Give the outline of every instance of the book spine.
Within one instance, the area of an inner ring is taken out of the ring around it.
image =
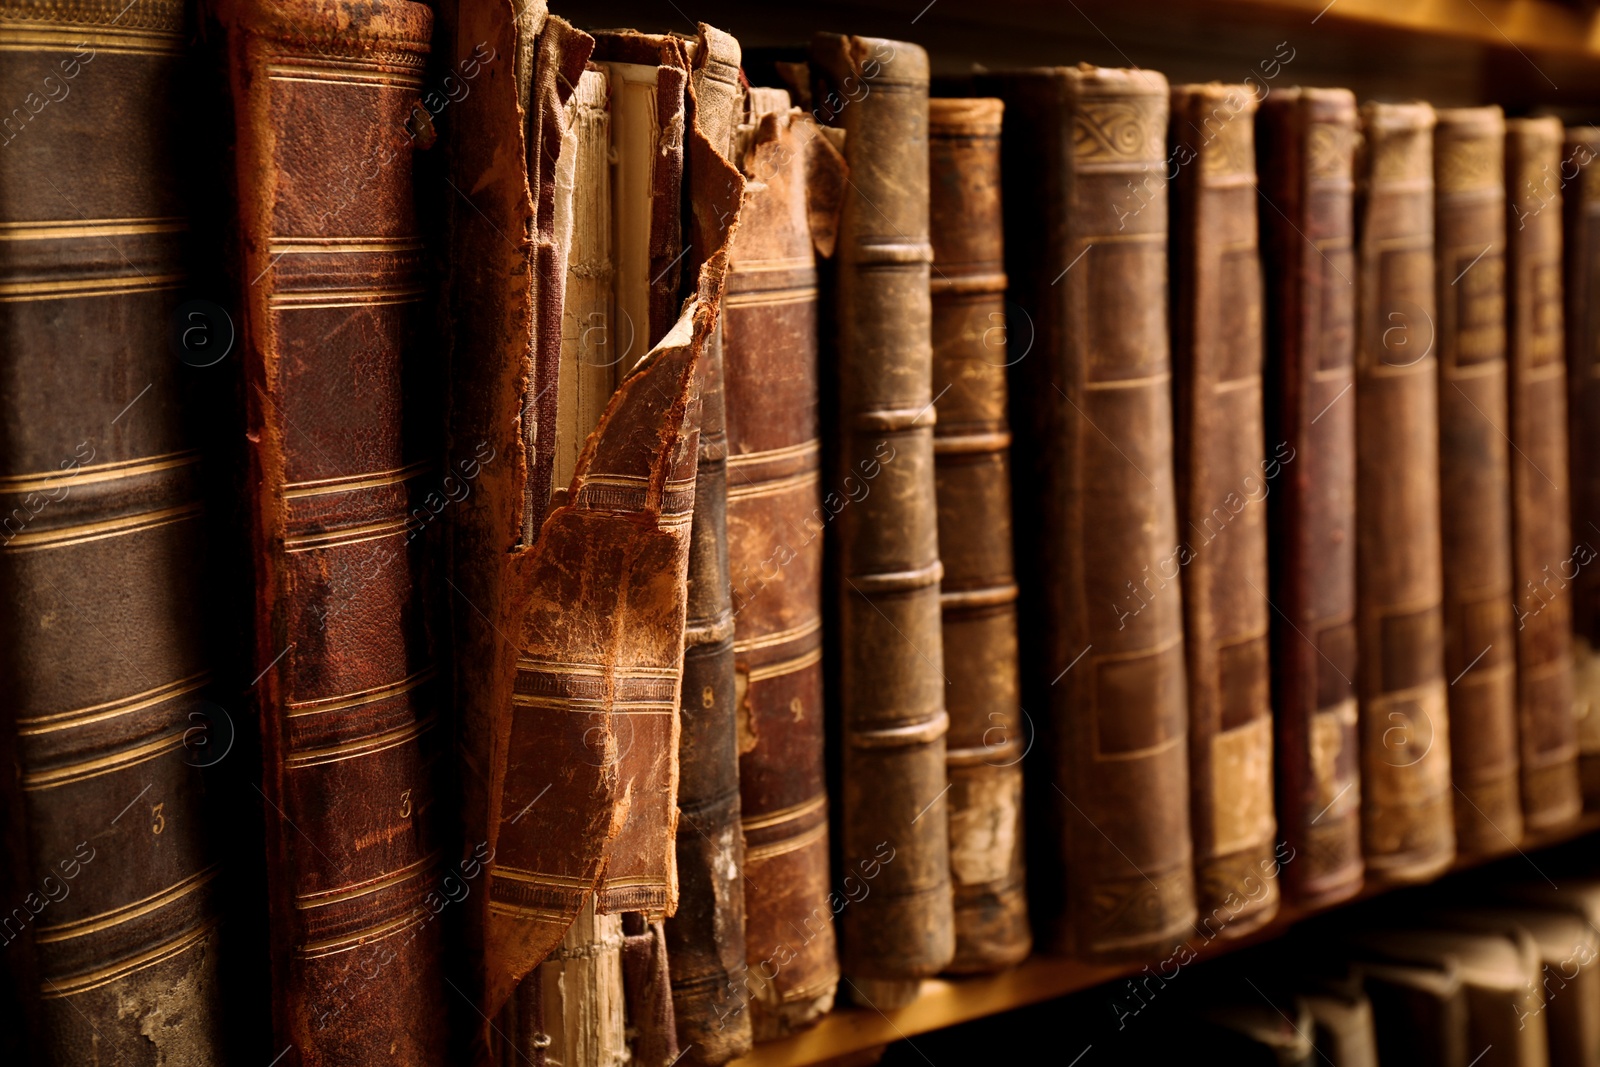
[[[720,328],[710,336],[700,367],[701,426],[690,553],[680,719],[678,819],[675,849],[680,891],[677,912],[665,925],[677,1041],[687,1064],[721,1064],[750,1050],[749,1014],[730,1011],[738,1002],[733,980],[745,967],[744,840],[740,826],[734,637],[727,524],[727,455],[723,342]],[[690,84],[694,131],[720,158],[731,154],[737,112],[742,105],[738,41],[712,28],[702,27],[696,46]],[[691,192],[705,176],[691,162],[686,179]]]
[[[1521,838],[1522,823],[1517,771],[1515,644],[1512,627],[1510,480],[1505,345],[1505,239],[1504,120],[1498,107],[1441,110],[1434,136],[1439,441],[1445,678],[1449,681],[1448,705],[1456,839],[1461,853],[1497,851]]]
[[[946,750],[956,950],[949,970],[963,974],[992,970],[1021,961],[1032,947],[1024,885],[1022,760],[1028,734],[1021,714],[1017,654],[1017,596],[1012,549],[1005,301],[999,145],[1004,104],[999,99],[938,99],[930,101],[930,214],[933,255],[932,278],[933,386],[937,419],[934,444],[939,546],[944,572],[940,594],[950,730]]]
[[[1262,104],[1261,155],[1265,196],[1281,210],[1261,212],[1269,257],[1267,319],[1271,460],[1285,460],[1268,500],[1273,628],[1273,701],[1276,714],[1279,827],[1287,848],[1282,875],[1287,895],[1304,904],[1335,902],[1359,892],[1362,880],[1356,642],[1356,401],[1354,395],[1354,322],[1356,291],[1353,240],[1354,155],[1357,117],[1353,94],[1341,89],[1296,89],[1274,93]]]
[[[1366,151],[1360,174],[1364,196],[1358,210],[1356,397],[1357,401],[1357,554],[1364,849],[1368,873],[1390,881],[1427,880],[1448,866],[1455,854],[1450,776],[1450,742],[1442,643],[1437,364],[1431,324],[1435,322],[1432,109],[1424,104],[1368,105],[1361,110]]]
[[[991,84],[1008,109],[1002,138],[1008,274],[1015,311],[1007,317],[1014,336],[1032,338],[1032,354],[1014,361],[1011,393],[1018,405],[1015,489],[1022,571],[1040,576],[1021,604],[1034,661],[1023,666],[1047,706],[1056,781],[1050,791],[1059,850],[1046,874],[1063,880],[1064,911],[1054,918],[1053,938],[1061,950],[1080,957],[1113,958],[1165,949],[1192,930],[1196,916],[1188,798],[1187,721],[1173,467],[1166,263],[1168,85],[1158,73],[1086,68],[997,76]]]
[[[592,898],[586,901],[560,944],[519,988],[516,1003],[520,1005],[527,993],[538,994],[548,1045],[542,1050],[545,1063],[554,1067],[621,1067],[629,1061],[623,988],[622,955],[623,940],[622,915],[596,915]],[[507,1050],[501,1061],[508,1065],[520,1063],[524,1055],[532,1054],[538,1046],[518,1042],[516,1048]]]
[[[1565,265],[1564,289],[1573,537],[1583,565],[1573,580],[1574,687],[1578,709],[1579,770],[1585,808],[1600,809],[1600,569],[1590,565],[1600,553],[1600,165],[1600,132],[1592,128],[1567,129],[1562,167]]]
[[[806,214],[809,155],[832,151],[808,116],[790,111],[786,94],[780,98],[742,134],[741,165],[750,181],[731,255],[723,322],[729,449],[728,533],[735,623],[737,714],[742,822],[745,839],[746,957],[753,1032],[757,1041],[782,1037],[816,1021],[833,1003],[839,973],[829,878],[828,802],[824,772],[822,628],[823,532],[826,521],[821,484],[818,408],[817,272]]]
[[[255,520],[256,642],[265,770],[276,1034],[305,1065],[365,1062],[382,1054],[418,1064],[443,1063],[445,1031],[439,929],[433,922],[437,862],[429,740],[437,722],[431,661],[414,591],[407,487],[430,468],[410,450],[402,425],[407,410],[408,346],[423,289],[422,249],[412,202],[412,127],[432,23],[427,7],[398,0],[358,9],[336,0],[272,5],[244,0],[230,11],[244,277],[255,280],[246,293],[244,324]],[[297,119],[307,114],[336,115],[349,128],[306,126]],[[348,1011],[362,1026],[338,1021]]]
[[[1562,314],[1561,124],[1556,119],[1519,119],[1506,122],[1507,237],[1509,290],[1506,315],[1510,371],[1510,429],[1517,456],[1511,467],[1513,557],[1522,810],[1529,830],[1555,827],[1580,811],[1571,651],[1572,602],[1569,587],[1578,558],[1571,537],[1566,418],[1566,371]]]
[[[846,129],[845,153],[851,177],[841,210],[834,303],[839,491],[856,497],[837,515],[839,688],[842,730],[842,838],[837,877],[873,885],[841,915],[843,970],[862,1000],[885,1008],[910,997],[915,981],[947,966],[954,950],[945,773],[946,716],[938,586],[941,577],[933,473],[928,220],[928,69],[925,51],[905,42],[818,34],[812,44],[813,95],[828,123]]]
[[[1173,184],[1172,267],[1175,276],[1172,325],[1176,415],[1175,453],[1180,549],[1187,557],[1181,579],[1188,686],[1190,798],[1198,909],[1222,936],[1238,936],[1272,919],[1279,901],[1274,835],[1266,515],[1268,457],[1263,428],[1262,278],[1256,208],[1254,121],[1258,100],[1250,86],[1214,84],[1173,88],[1172,154],[1187,160]]]
[[[218,956],[222,880],[203,767],[226,755],[224,710],[211,702],[199,456],[186,432],[185,375],[227,373],[184,368],[198,349],[173,350],[178,332],[216,330],[217,319],[184,306],[186,210],[178,168],[182,150],[180,70],[187,36],[181,4],[0,3],[0,97],[8,102],[0,133],[0,396],[0,669],[8,683],[0,708],[0,950],[0,1058],[12,1063],[226,1063]]]

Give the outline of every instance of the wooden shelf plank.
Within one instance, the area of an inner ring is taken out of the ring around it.
[[[915,1000],[906,1007],[885,1013],[869,1008],[839,1007],[810,1030],[790,1038],[758,1046],[750,1055],[734,1061],[729,1067],[798,1067],[1063,996],[1136,973],[1153,961],[1146,960],[1112,965],[1097,965],[1037,954],[1010,970],[986,977],[925,979]],[[1336,904],[1310,908],[1285,907],[1272,922],[1245,936],[1235,939],[1194,937],[1189,943],[1199,960],[1212,958],[1280,936],[1296,923],[1402,887],[1370,883],[1357,897]],[[1458,860],[1445,874],[1455,873],[1521,853],[1529,853],[1600,831],[1600,813],[1586,813],[1568,826],[1524,839],[1520,846]],[[850,989],[842,983],[839,997],[842,1003]]]

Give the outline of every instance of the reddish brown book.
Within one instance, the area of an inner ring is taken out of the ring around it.
[[[1284,845],[1282,878],[1287,894],[1304,903],[1337,901],[1358,892],[1362,882],[1355,606],[1355,478],[1354,315],[1356,292],[1353,241],[1354,148],[1358,139],[1354,96],[1342,89],[1287,89],[1274,91],[1260,107],[1262,190],[1278,210],[1261,212],[1265,238],[1271,459],[1281,462],[1269,498],[1269,559],[1272,565],[1274,701],[1277,740],[1278,822]]]
[[[1434,142],[1439,439],[1445,674],[1447,679],[1457,847],[1464,853],[1499,851],[1521,838],[1522,822],[1517,778],[1515,645],[1511,609],[1511,507],[1505,351],[1505,238],[1504,121],[1499,107],[1439,110]]]
[[[1433,206],[1432,109],[1424,104],[1367,104],[1361,111],[1365,147],[1358,175],[1356,368],[1357,432],[1357,556],[1364,854],[1369,875],[1392,881],[1424,880],[1447,868],[1455,852],[1450,774],[1450,735],[1443,664],[1438,418]]]
[[[1513,551],[1522,809],[1529,830],[1544,829],[1569,820],[1582,808],[1577,772],[1577,740],[1573,701],[1570,585],[1579,556],[1571,540],[1566,417],[1566,372],[1562,310],[1562,232],[1560,174],[1563,131],[1558,119],[1510,119],[1506,125],[1508,336],[1510,377],[1510,433],[1517,452],[1511,465]]]
[[[1270,694],[1266,499],[1271,490],[1266,474],[1281,467],[1281,457],[1268,457],[1263,428],[1262,272],[1258,238],[1254,127],[1257,100],[1249,86],[1216,84],[1173,87],[1171,152],[1187,159],[1172,188],[1173,355],[1176,412],[1175,455],[1189,705],[1190,802],[1198,908],[1208,929],[1236,937],[1272,919],[1279,900],[1273,805],[1273,724]]]

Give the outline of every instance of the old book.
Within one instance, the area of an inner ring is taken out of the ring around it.
[[[1367,104],[1361,113],[1365,146],[1358,173],[1356,378],[1357,422],[1357,567],[1363,845],[1367,873],[1391,881],[1426,880],[1446,868],[1454,856],[1449,727],[1442,650],[1437,354],[1431,325],[1435,320],[1432,132],[1434,111],[1425,104]]]
[[[187,34],[182,6],[73,3],[0,5],[0,90],[7,108],[0,130],[0,590],[0,667],[8,683],[0,713],[0,1013],[0,1057],[11,1063],[215,1063],[224,1061],[224,1007],[218,969],[221,872],[214,827],[203,766],[215,760],[198,745],[224,743],[220,715],[208,714],[212,665],[207,653],[199,451],[186,430],[185,375],[228,373],[184,366],[199,350],[172,348],[172,330],[218,330],[217,318],[184,305],[186,212],[179,172],[183,141],[180,67]],[[237,755],[220,773],[240,772]]]
[[[360,30],[343,2],[266,4],[243,0],[227,11],[234,81],[243,279],[249,279],[241,325],[248,400],[256,602],[255,654],[264,764],[275,1038],[294,1047],[293,1061],[307,1065],[361,1062],[381,1040],[385,1055],[420,1064],[444,1063],[446,1028],[437,887],[441,854],[431,756],[440,703],[412,554],[418,530],[407,512],[413,485],[437,485],[430,440],[406,433],[418,368],[408,353],[423,296],[423,255],[412,197],[412,112],[418,105],[432,22],[427,7],[399,0],[361,9]],[[306,114],[338,115],[338,125],[307,125],[297,119]],[[376,167],[378,177],[352,185],[346,177]]]
[[[1278,210],[1262,211],[1266,285],[1268,434],[1278,466],[1263,473],[1276,475],[1268,498],[1271,577],[1273,670],[1279,831],[1292,856],[1280,872],[1286,894],[1302,903],[1330,903],[1355,894],[1362,884],[1355,608],[1356,511],[1354,347],[1353,153],[1358,136],[1355,99],[1348,90],[1291,88],[1274,91],[1260,107],[1261,191]]]
[[[597,915],[592,897],[586,901],[561,943],[523,984],[529,995],[537,993],[541,1000],[541,1024],[536,1031],[545,1035],[548,1042],[542,1051],[546,1067],[621,1067],[629,1061],[622,974],[623,918],[619,915]],[[531,1056],[539,1045],[528,1042],[514,1042],[515,1048],[503,1059],[507,1064],[519,1062],[518,1051]],[[524,991],[519,988],[519,1007]]]
[[[1522,824],[1517,772],[1516,669],[1511,609],[1511,542],[1509,442],[1505,352],[1505,240],[1504,119],[1498,107],[1439,110],[1434,138],[1439,446],[1445,676],[1449,683],[1450,750],[1457,846],[1464,853],[1499,851],[1521,839]]]
[[[1425,1067],[1469,1067],[1470,1061],[1466,994],[1458,963],[1452,958],[1432,963],[1414,963],[1366,960],[1358,965],[1365,991],[1370,1001],[1379,1063],[1419,1064]]]
[[[1172,154],[1190,159],[1172,184],[1173,372],[1175,379],[1175,461],[1189,718],[1190,806],[1198,909],[1223,936],[1238,936],[1272,919],[1279,900],[1273,806],[1273,721],[1270,701],[1267,524],[1268,474],[1283,458],[1269,455],[1264,439],[1262,273],[1258,239],[1254,128],[1257,98],[1248,86],[1213,83],[1172,88]]]
[[[678,815],[675,847],[679,886],[677,911],[664,928],[677,1040],[686,1064],[722,1064],[751,1048],[750,1016],[730,1010],[741,1003],[735,980],[745,969],[744,842],[740,825],[734,637],[727,528],[727,454],[723,346],[720,325],[709,338],[700,366],[701,425],[690,548],[680,720]],[[740,44],[732,37],[702,23],[691,57],[689,120],[722,159],[732,156],[735,128],[745,106],[739,76]],[[707,247],[700,219],[690,216],[689,249]],[[691,166],[685,174],[691,201],[704,173]]]
[[[843,184],[842,160],[808,114],[794,108],[784,90],[750,89],[749,122],[740,126],[738,154],[748,186],[731,252],[723,321],[729,451],[728,532],[734,608],[740,792],[745,854],[746,961],[743,986],[756,1041],[775,1039],[809,1025],[832,1008],[839,974],[829,867],[828,800],[824,776],[822,616],[824,512],[818,416],[817,252],[832,252],[832,218],[812,219],[811,206],[829,200],[836,206]]]
[[[1600,126],[1569,128],[1566,132],[1562,165],[1564,230],[1564,301],[1569,415],[1568,419],[1572,537],[1587,562],[1600,555],[1600,166],[1594,165],[1600,154]],[[1600,809],[1600,570],[1585,563],[1572,580],[1574,692],[1578,729],[1580,783],[1586,809]]]
[[[1378,1062],[1372,1003],[1358,981],[1331,983],[1318,983],[1300,995],[1312,1018],[1311,1035],[1319,1060],[1335,1067],[1377,1067]]]
[[[1167,204],[1164,166],[1169,87],[1159,73],[1082,66],[979,78],[979,88],[1006,100],[1002,155],[1007,266],[1017,329],[1033,330],[1033,351],[1013,366],[1012,395],[1016,400],[1019,569],[1039,579],[1023,592],[1024,629],[1043,634],[1042,660],[1022,666],[1049,707],[1059,863],[1066,868],[1065,909],[1055,917],[1057,947],[1080,957],[1105,957],[1161,951],[1192,931],[1196,916],[1189,820],[1181,567],[1175,515],[1166,272]]]
[[[1571,539],[1567,453],[1565,340],[1562,313],[1561,125],[1557,119],[1513,119],[1506,123],[1507,246],[1510,436],[1517,452],[1511,464],[1512,517],[1522,809],[1529,830],[1545,829],[1569,820],[1581,810],[1571,655],[1572,602],[1569,587],[1579,560]]]
[[[842,758],[841,834],[835,878],[871,881],[871,889],[841,914],[841,961],[847,985],[859,1000],[886,1010],[910,1000],[919,979],[944,969],[954,952],[945,772],[946,711],[938,585],[941,578],[933,470],[928,218],[928,64],[922,48],[904,42],[820,34],[812,42],[813,98],[824,121],[843,128],[850,180],[842,204],[831,299],[836,333],[829,348],[838,444],[834,483],[850,502],[833,519],[838,555],[838,639]]]
[[[1022,760],[1029,735],[1021,714],[1017,654],[1016,585],[1013,566],[1006,377],[1008,361],[999,158],[1003,104],[994,98],[930,100],[930,203],[933,369],[936,423],[934,443],[939,547],[944,570],[940,593],[950,729],[946,752],[956,947],[951,972],[989,971],[1024,959],[1031,946],[1024,882]]]

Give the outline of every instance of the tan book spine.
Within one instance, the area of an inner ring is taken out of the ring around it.
[[[1444,660],[1448,691],[1455,830],[1460,852],[1496,852],[1521,839],[1522,823],[1517,773],[1515,644],[1511,611],[1511,510],[1505,333],[1505,239],[1504,120],[1499,107],[1440,110],[1434,137],[1438,386]]]
[[[846,130],[845,153],[851,176],[841,211],[832,300],[837,333],[833,349],[838,445],[837,493],[850,494],[832,524],[837,531],[842,771],[841,839],[835,878],[846,888],[868,878],[872,889],[840,914],[844,984],[860,1001],[885,1009],[909,1001],[919,979],[942,971],[954,954],[945,769],[946,711],[938,585],[941,578],[933,470],[928,217],[928,60],[922,48],[904,42],[818,34],[812,44],[813,95],[825,120]]]
[[[1266,499],[1271,490],[1263,423],[1262,275],[1258,238],[1254,127],[1257,99],[1249,86],[1212,84],[1173,87],[1171,142],[1175,159],[1186,159],[1173,186],[1172,271],[1174,276],[1173,363],[1177,386],[1175,448],[1180,550],[1185,556],[1182,580],[1189,715],[1190,804],[1198,907],[1209,930],[1236,937],[1272,919],[1279,903],[1273,803],[1273,723],[1270,696]]]
[[[1365,147],[1358,173],[1358,296],[1356,374],[1357,423],[1358,609],[1362,750],[1363,838],[1368,874],[1391,881],[1428,880],[1448,866],[1455,852],[1450,775],[1450,735],[1443,670],[1437,378],[1432,149],[1433,110],[1425,104],[1368,104],[1361,110]]]
[[[1008,359],[999,157],[1003,104],[998,98],[930,100],[930,212],[933,255],[932,280],[933,387],[937,417],[934,443],[940,553],[945,568],[940,591],[950,731],[945,758],[950,792],[950,853],[954,893],[956,952],[949,970],[960,973],[988,971],[1020,961],[1031,948],[1024,880],[1022,760],[1029,733],[1023,722],[1019,695],[1016,587],[1012,554],[1010,451],[1006,380]]]
[[[1511,436],[1517,455],[1511,466],[1513,549],[1522,806],[1528,829],[1544,829],[1574,818],[1580,809],[1571,650],[1572,603],[1570,585],[1578,558],[1571,537],[1566,418],[1566,371],[1562,312],[1561,125],[1556,119],[1516,119],[1506,123],[1508,280],[1507,331],[1509,345]]]

